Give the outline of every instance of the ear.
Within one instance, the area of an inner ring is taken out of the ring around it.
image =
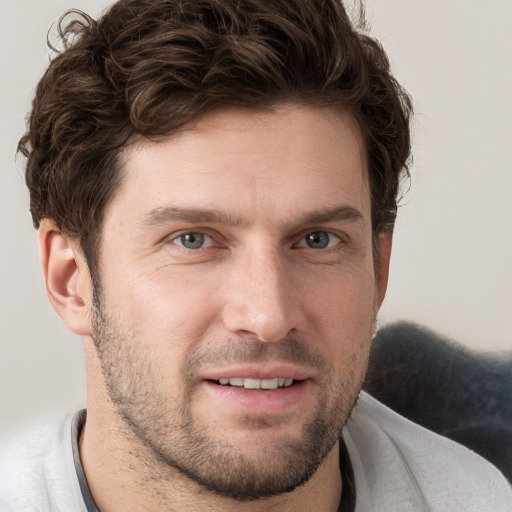
[[[387,232],[379,234],[377,245],[377,257],[376,274],[375,278],[376,282],[376,287],[374,319],[374,324],[372,328],[372,335],[375,336],[377,329],[377,316],[385,296],[387,288],[393,235],[392,232]]]
[[[91,335],[91,319],[92,284],[87,264],[81,252],[77,241],[62,234],[50,220],[44,219],[41,223],[38,231],[40,254],[48,297],[53,307],[57,313],[72,332],[81,336]]]

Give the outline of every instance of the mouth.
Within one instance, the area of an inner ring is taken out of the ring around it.
[[[209,396],[207,402],[209,407],[213,407],[217,414],[226,414],[230,417],[242,414],[247,417],[252,416],[265,416],[298,413],[308,406],[312,391],[314,389],[310,376],[297,370],[269,371],[249,370],[245,372],[241,369],[235,370],[221,371],[216,375],[210,375],[203,381],[205,390]],[[230,376],[225,376],[227,372]]]
[[[210,381],[220,386],[239,388],[250,390],[270,391],[280,389],[285,389],[291,387],[298,381],[292,378],[286,377],[279,377],[260,379],[245,377],[223,377],[217,380]]]
[[[257,416],[301,414],[304,407],[308,407],[315,395],[315,370],[292,364],[277,361],[265,365],[251,364],[244,364],[228,366],[211,370],[202,376],[203,388],[207,394],[207,404],[214,409],[216,414],[225,414],[231,417],[239,415],[250,416]]]

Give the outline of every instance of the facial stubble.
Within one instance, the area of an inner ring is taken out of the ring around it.
[[[161,475],[169,475],[169,468],[173,468],[204,489],[218,495],[239,500],[253,500],[287,493],[308,481],[331,450],[339,438],[359,395],[363,376],[352,370],[341,379],[337,378],[332,364],[312,352],[299,337],[289,338],[277,343],[263,343],[253,339],[229,340],[199,344],[180,366],[180,382],[176,383],[181,395],[179,403],[172,403],[159,386],[161,379],[166,379],[156,361],[149,359],[136,329],[122,329],[121,324],[100,301],[97,289],[93,309],[93,338],[113,410],[131,434],[129,443],[145,447],[140,461],[145,468],[153,467],[152,479],[157,480],[158,468],[162,468]],[[200,424],[191,413],[195,390],[193,377],[205,363],[261,363],[271,359],[298,364],[307,364],[318,369],[321,376],[320,388],[322,392],[314,410],[304,424],[300,438],[275,437],[272,419],[264,416],[247,416],[242,423],[247,431],[247,440],[255,432],[269,440],[268,444],[258,443],[257,454],[251,453],[251,442],[237,443],[228,436],[217,435],[215,427]]]

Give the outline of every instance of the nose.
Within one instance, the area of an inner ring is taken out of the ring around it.
[[[282,341],[291,331],[298,328],[303,317],[299,297],[300,291],[289,274],[293,274],[286,261],[273,251],[268,249],[252,252],[240,258],[239,262],[233,264],[228,278],[225,282],[226,290],[226,302],[223,309],[223,321],[226,328],[231,332],[238,335],[255,337],[261,341],[268,342]]]

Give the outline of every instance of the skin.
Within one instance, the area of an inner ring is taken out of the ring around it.
[[[392,235],[379,236],[376,275],[372,250],[371,214],[364,145],[352,115],[340,109],[285,105],[269,113],[227,108],[205,116],[173,136],[157,142],[138,138],[122,154],[126,179],[106,210],[99,260],[100,287],[95,304],[89,271],[76,242],[59,233],[49,220],[40,227],[41,252],[50,300],[70,329],[84,337],[88,382],[88,419],[80,443],[82,461],[93,497],[102,512],[136,510],[238,510],[337,510],[342,489],[337,440],[360,392],[379,308],[385,293]],[[211,382],[221,376],[233,377],[250,372],[263,376],[292,372],[300,384],[291,387],[296,390],[232,392]],[[203,245],[191,247],[184,236],[195,242],[204,234]],[[303,446],[317,442],[309,452]]]

